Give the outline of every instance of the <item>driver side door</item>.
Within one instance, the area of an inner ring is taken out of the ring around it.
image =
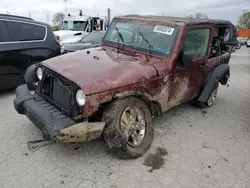
[[[178,65],[180,65],[180,62],[178,62],[177,66],[172,75],[171,90],[169,101],[169,106],[175,106],[179,104],[184,103],[199,95],[201,87],[206,77],[208,70],[207,65],[210,51],[211,35],[211,28],[207,26],[200,26],[192,27],[192,26],[186,28],[185,34],[182,46],[184,56],[187,55],[192,57],[192,63],[187,65],[184,69],[178,69]]]

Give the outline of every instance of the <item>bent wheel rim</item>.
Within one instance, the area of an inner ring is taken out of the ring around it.
[[[146,125],[144,117],[142,110],[139,109],[134,107],[127,107],[123,112],[120,121],[120,126],[122,133],[123,133],[126,140],[126,143],[132,147],[136,147],[142,144],[143,141],[145,137],[146,129]]]

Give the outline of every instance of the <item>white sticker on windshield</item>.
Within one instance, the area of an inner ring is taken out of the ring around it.
[[[153,32],[164,33],[162,34],[172,35],[175,29],[174,28],[161,25],[156,25],[153,31]]]

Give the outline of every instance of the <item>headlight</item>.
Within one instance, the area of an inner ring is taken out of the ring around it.
[[[77,103],[79,106],[83,106],[85,104],[86,98],[85,94],[84,93],[80,88],[76,93],[76,99]]]
[[[43,75],[43,71],[41,67],[39,67],[36,72],[37,77],[41,82]]]

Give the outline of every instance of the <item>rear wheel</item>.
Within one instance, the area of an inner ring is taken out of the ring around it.
[[[154,131],[152,123],[152,119],[150,111],[148,107],[145,102],[141,99],[134,97],[126,97],[128,98],[121,99],[111,103],[106,108],[103,115],[103,121],[107,123],[103,134],[105,142],[106,142],[111,152],[118,158],[129,159],[138,157],[144,154],[150,147],[152,143],[154,135]]]
[[[219,84],[216,84],[214,88],[207,101],[206,103],[205,101],[205,105],[208,107],[209,107],[213,106],[216,100],[218,91]]]
[[[213,106],[216,100],[219,86],[219,82],[217,85],[216,83],[210,95],[209,96],[208,100],[205,102],[201,102],[197,101],[198,99],[198,97],[191,101],[190,104],[192,104],[192,105],[203,109],[206,108]]]

